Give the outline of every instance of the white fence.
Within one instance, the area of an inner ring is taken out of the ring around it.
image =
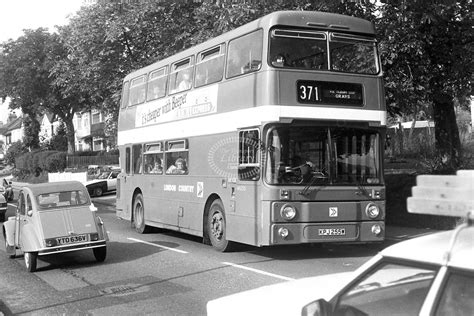
[[[65,172],[61,173],[48,173],[48,182],[52,182],[69,181],[75,180],[84,183],[87,181],[87,172],[74,172],[76,173],[68,172]]]

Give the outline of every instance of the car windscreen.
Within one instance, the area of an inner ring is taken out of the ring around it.
[[[81,190],[76,190],[72,191],[50,192],[37,195],[37,202],[41,209],[48,209],[62,207],[72,206],[85,205],[89,203],[89,200],[87,196],[87,193]]]

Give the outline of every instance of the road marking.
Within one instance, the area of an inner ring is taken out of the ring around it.
[[[242,269],[254,272],[260,274],[269,276],[284,280],[288,281],[295,280],[295,279],[271,273],[256,269],[240,265],[227,262],[222,262],[222,264],[227,265],[229,265],[233,267]]]
[[[181,250],[168,247],[160,245],[145,241],[133,238],[126,238],[133,241],[142,243],[153,246],[160,248],[161,248],[173,251],[180,253],[187,254],[188,252]]]

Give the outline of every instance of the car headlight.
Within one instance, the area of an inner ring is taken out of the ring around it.
[[[294,219],[296,215],[296,210],[292,205],[286,204],[281,208],[280,213],[281,217],[288,221]]]
[[[372,219],[374,219],[378,217],[380,213],[380,209],[379,208],[376,204],[372,203],[369,203],[366,207],[365,211],[367,216]]]

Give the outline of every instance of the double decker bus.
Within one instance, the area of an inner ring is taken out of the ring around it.
[[[380,242],[385,238],[385,195],[382,162],[384,133],[386,126],[386,111],[381,69],[373,24],[366,20],[337,14],[303,11],[284,11],[273,13],[127,75],[124,80],[118,127],[121,173],[118,177],[116,211],[118,217],[132,222],[135,229],[142,234],[153,226],[203,237],[203,241],[222,251],[228,251],[235,242],[258,246],[337,242],[352,243]]]

